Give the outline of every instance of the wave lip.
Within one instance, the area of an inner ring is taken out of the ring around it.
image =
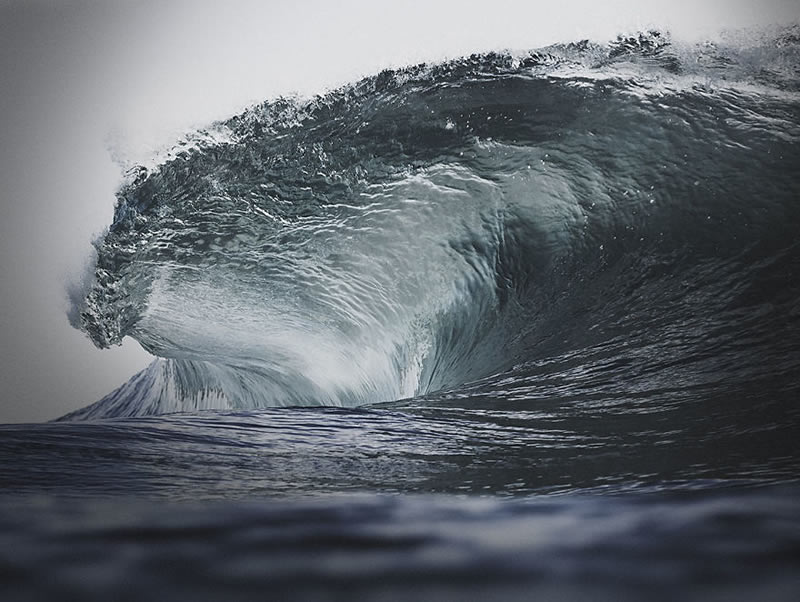
[[[653,354],[652,380],[683,360],[687,382],[703,379],[705,355],[715,349],[728,360],[731,374],[787,372],[794,346],[775,332],[797,333],[798,195],[798,44],[791,28],[747,45],[724,40],[713,45],[680,46],[660,32],[648,32],[600,46],[583,41],[527,53],[494,53],[386,72],[309,101],[281,99],[252,108],[182,146],[157,165],[135,169],[120,190],[113,225],[99,242],[93,283],[77,309],[83,330],[102,348],[132,336],[160,359],[124,386],[72,418],[277,405],[358,405],[458,390],[471,382],[513,380],[567,357],[590,359],[596,348],[622,361],[632,347]]]

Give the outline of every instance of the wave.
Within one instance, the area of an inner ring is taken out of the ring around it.
[[[577,42],[524,53],[493,53],[385,72],[310,100],[284,98],[265,103],[193,135],[151,165],[134,168],[119,191],[113,224],[98,242],[94,276],[72,310],[75,321],[100,348],[131,336],[160,359],[108,396],[67,419],[141,415],[202,409],[248,409],[285,405],[357,405],[414,398],[425,404],[466,398],[529,402],[544,395],[637,394],[663,406],[665,390],[769,385],[771,392],[796,392],[800,334],[800,171],[800,29],[794,27],[771,32],[732,34],[714,44],[683,46],[657,30],[620,38],[607,45]]]

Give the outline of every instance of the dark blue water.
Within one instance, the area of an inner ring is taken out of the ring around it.
[[[100,401],[51,424],[0,426],[0,588],[4,599],[372,599],[796,600],[800,594],[800,175],[800,41],[796,28],[735,42],[685,47],[654,31],[603,46],[577,42],[528,53],[483,55],[387,72],[307,101],[277,99],[190,136],[170,153],[128,173],[110,229],[98,240],[95,267],[75,289],[70,319],[102,348],[131,335],[159,359]]]
[[[599,414],[578,419],[552,405],[546,412],[284,408],[241,414],[203,414],[0,427],[0,454],[5,460],[0,479],[0,562],[4,600],[265,599],[485,599],[672,600],[743,599],[794,600],[800,590],[797,454],[770,444],[775,436],[760,437],[761,446],[775,451],[756,454],[745,438],[741,448],[703,443],[675,429],[671,432],[622,430],[633,420]]]

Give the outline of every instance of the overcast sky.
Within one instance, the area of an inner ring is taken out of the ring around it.
[[[380,2],[376,0],[223,2],[159,1],[0,0],[0,423],[48,420],[97,400],[145,366],[150,359],[134,342],[102,353],[67,323],[65,286],[88,260],[91,238],[110,223],[120,172],[119,161],[140,161],[187,130],[233,114],[252,103],[291,92],[310,95],[388,67],[452,57],[476,51],[507,48],[523,49],[586,38],[606,41],[618,34],[657,26],[683,38],[700,39],[724,28],[791,22],[800,18],[800,3],[795,0],[753,1],[552,1],[441,1]]]

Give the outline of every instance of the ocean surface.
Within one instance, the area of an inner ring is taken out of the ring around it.
[[[800,28],[732,32],[712,43],[686,45],[654,30],[601,45],[583,41],[523,52],[499,52],[388,71],[311,99],[280,98],[188,135],[174,147],[129,170],[119,189],[114,221],[97,241],[93,269],[71,288],[71,321],[102,348],[131,336],[158,359],[98,402],[51,423],[0,426],[0,597],[4,600],[799,600],[800,592]]]

